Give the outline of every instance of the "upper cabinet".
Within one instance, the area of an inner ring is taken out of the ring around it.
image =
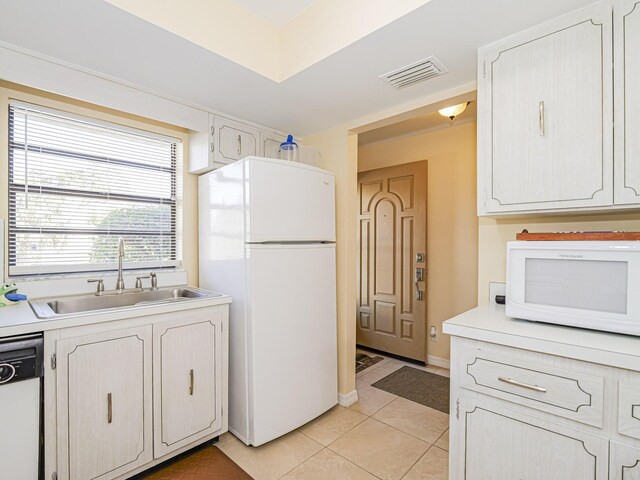
[[[611,13],[610,6],[600,4],[564,17],[479,50],[479,160],[479,214],[610,206],[613,201],[613,106]]]
[[[640,4],[639,0],[619,0],[614,3],[615,99],[615,149],[616,153],[615,168],[615,204],[640,204],[640,134],[640,66]]]
[[[215,153],[215,162],[222,164],[228,164],[248,156],[257,155],[258,151],[259,131],[253,127],[221,117],[216,117],[215,124],[214,142],[216,146]]]
[[[189,173],[196,174],[202,174],[248,156],[261,156],[271,158],[280,158],[280,145],[287,138],[281,134],[256,128],[247,124],[216,115],[209,114],[209,129],[205,132],[191,132],[189,136]]]
[[[270,158],[281,159],[280,150],[280,145],[286,141],[286,136],[273,133],[261,132],[260,137],[260,156]]]
[[[640,184],[640,140],[633,139],[634,144],[628,143],[626,159],[617,158],[615,162],[625,162],[626,172],[617,167],[614,182],[613,63],[613,39],[612,3],[608,1],[592,5],[479,50],[478,81],[478,215],[585,210],[607,210],[621,203],[640,203],[638,194],[621,186]],[[640,49],[640,11],[632,20],[638,24],[631,27],[632,1],[626,1],[626,33],[621,27],[622,4],[618,6],[615,22],[617,55],[624,55],[625,46],[631,53]],[[623,101],[636,107],[633,120],[640,126],[640,85],[630,84],[640,78],[640,59],[628,54],[633,66],[627,77],[620,78],[616,61],[616,87],[635,92]],[[623,115],[615,123],[621,127],[625,121]],[[626,124],[632,130],[637,126]]]

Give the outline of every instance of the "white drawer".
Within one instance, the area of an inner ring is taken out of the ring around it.
[[[494,350],[468,350],[463,353],[462,371],[460,372],[461,386],[473,390],[511,402],[601,428],[603,423],[604,377],[579,371],[575,367],[575,362],[563,358],[526,351],[515,351],[505,347]]]
[[[640,440],[640,381],[620,381],[618,385],[618,432],[623,435]]]

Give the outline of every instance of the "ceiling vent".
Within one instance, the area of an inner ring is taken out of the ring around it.
[[[394,88],[399,89],[445,74],[448,70],[434,55],[427,58],[384,74],[379,77]]]

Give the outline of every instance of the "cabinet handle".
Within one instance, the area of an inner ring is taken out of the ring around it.
[[[190,371],[190,378],[189,395],[191,395],[192,397],[194,390],[194,371],[192,368]]]
[[[524,388],[543,393],[547,393],[547,389],[545,388],[520,382],[506,377],[498,377],[499,381],[512,385]]]
[[[238,135],[237,140],[237,154],[240,155],[241,155],[242,147],[242,139],[241,135]]]
[[[544,101],[540,101],[539,104],[539,120],[540,136],[544,136],[545,134],[545,112]]]
[[[111,424],[113,419],[112,404],[112,394],[108,392],[107,399],[107,404],[108,409],[107,416],[108,424]]]

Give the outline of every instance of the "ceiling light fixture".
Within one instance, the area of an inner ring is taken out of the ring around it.
[[[464,102],[464,103],[456,105],[438,110],[439,114],[452,120],[457,116],[463,113],[466,109],[470,102]]]

